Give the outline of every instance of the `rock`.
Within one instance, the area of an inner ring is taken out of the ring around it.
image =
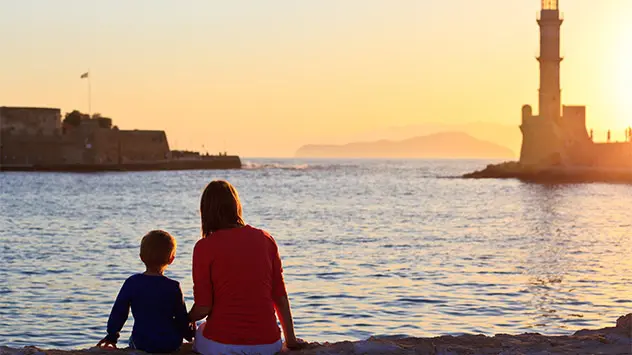
[[[0,349],[0,355],[46,355],[48,354],[44,351],[34,346],[27,346],[20,349],[14,349],[3,346],[1,346]]]
[[[369,341],[361,341],[354,344],[354,352],[360,354],[365,354],[369,355],[374,354],[394,353],[401,349],[393,344],[379,342]]]
[[[632,169],[612,169],[587,167],[559,166],[524,166],[517,162],[507,162],[495,165],[488,165],[485,169],[462,175],[463,178],[478,179],[517,179],[525,182],[548,183],[576,183],[597,182],[620,183],[632,183]]]
[[[621,330],[631,336],[632,336],[632,313],[631,313],[617,319],[616,326],[616,328]]]
[[[285,354],[326,355],[358,354],[423,355],[502,355],[589,354],[630,354],[632,347],[632,313],[618,319],[615,327],[592,330],[581,330],[570,336],[546,336],[535,333],[516,335],[499,334],[493,337],[478,335],[444,336],[431,338],[372,337],[364,341],[353,342],[347,341],[335,343],[312,343],[306,348],[299,351],[284,352]],[[0,355],[138,355],[143,352],[128,349],[116,350],[89,349],[85,350],[43,350],[32,346],[16,349],[0,345]],[[171,355],[193,355],[190,343],[183,345],[179,352]]]

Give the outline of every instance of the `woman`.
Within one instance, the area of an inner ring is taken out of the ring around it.
[[[196,243],[193,253],[193,275],[194,305],[189,314],[191,321],[197,321],[206,317],[206,321],[198,328],[194,343],[194,349],[204,355],[235,353],[244,354],[275,354],[282,349],[281,335],[274,311],[281,322],[287,347],[291,349],[301,348],[304,343],[295,337],[291,310],[282,274],[282,265],[275,240],[266,232],[245,224],[242,217],[242,208],[237,192],[232,185],[225,181],[212,181],[206,188],[202,196],[200,207],[203,238]]]

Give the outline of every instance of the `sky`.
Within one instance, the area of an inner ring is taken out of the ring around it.
[[[345,143],[347,138],[360,132],[432,122],[455,123],[480,121],[519,126],[521,105],[531,104],[537,113],[538,65],[535,57],[539,49],[536,17],[540,4],[539,0],[400,0],[309,0],[223,1],[198,0],[63,0],[0,0],[0,106],[33,106],[88,111],[88,82],[91,86],[91,110],[112,118],[121,129],[166,129],[171,148],[235,153],[250,157],[291,157],[297,148],[306,143]],[[612,129],[618,132],[632,123],[632,8],[631,0],[561,0],[560,7],[565,19],[562,29],[562,103],[587,105],[588,126],[598,132]],[[90,70],[90,82],[79,75]]]

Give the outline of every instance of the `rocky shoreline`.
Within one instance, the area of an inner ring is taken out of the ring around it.
[[[548,183],[582,183],[595,182],[618,183],[632,183],[632,169],[603,169],[587,167],[573,167],[555,166],[543,168],[524,166],[517,162],[507,162],[499,164],[488,165],[485,169],[466,174],[462,176],[463,178],[474,179],[517,179],[525,182]]]
[[[479,335],[445,336],[430,338],[393,338],[387,337],[371,338],[366,341],[329,343],[314,343],[304,350],[290,352],[294,354],[322,355],[347,354],[401,354],[432,355],[483,355],[500,354],[504,355],[585,354],[632,354],[632,313],[617,319],[616,326],[595,330],[581,330],[567,336],[546,336],[535,333],[527,333],[519,335],[500,334],[490,337]],[[138,355],[143,352],[125,349],[119,350],[102,350],[94,348],[81,350],[47,350],[31,347],[16,349],[0,346],[0,355],[103,355],[116,353],[122,355]],[[190,344],[185,344],[177,354],[182,355],[193,354]]]

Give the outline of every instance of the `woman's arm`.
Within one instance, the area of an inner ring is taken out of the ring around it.
[[[205,318],[209,315],[211,311],[211,307],[205,306],[200,306],[196,304],[195,303],[189,312],[188,316],[190,321],[195,322],[201,320]]]
[[[290,304],[287,294],[282,296],[278,297],[274,300],[275,306],[276,311],[282,326],[284,335],[286,341],[286,345],[289,349],[293,349],[300,348],[300,343],[296,337],[294,327]]]
[[[287,293],[283,276],[283,269],[282,264],[276,243],[274,243],[271,256],[273,265],[272,293],[272,297],[277,315],[282,326],[284,335],[286,342],[286,346],[290,349],[301,349],[305,343],[296,337],[294,327],[292,314],[289,300]]]
[[[203,319],[211,313],[213,301],[213,289],[210,260],[210,255],[206,254],[208,249],[204,247],[205,239],[199,240],[194,248],[192,260],[192,276],[193,282],[194,304],[188,315],[190,321],[195,322]]]

